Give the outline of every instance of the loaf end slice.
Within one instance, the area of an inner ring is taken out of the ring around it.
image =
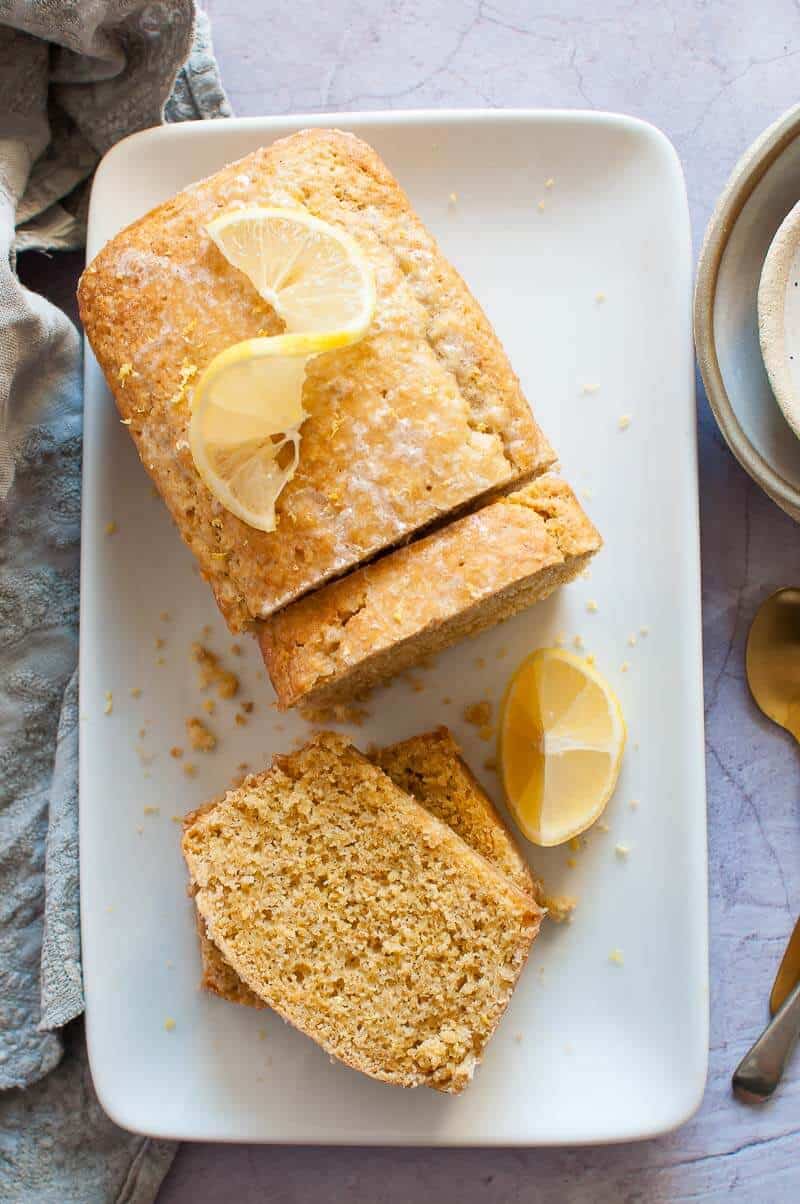
[[[340,737],[325,732],[294,755],[277,759],[269,771],[249,778],[220,801],[188,818],[182,846],[199,914],[210,937],[232,969],[258,997],[341,1061],[375,1078],[409,1087],[424,1084],[449,1093],[465,1088],[506,1007],[543,915],[534,901]]]
[[[493,625],[548,596],[554,589],[578,575],[603,542],[568,485],[550,473],[523,487],[287,607],[259,627],[259,643],[281,710],[298,705],[313,712],[364,696],[370,689],[458,640]]]

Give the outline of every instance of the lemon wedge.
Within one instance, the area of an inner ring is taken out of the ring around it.
[[[190,449],[199,475],[222,505],[253,528],[269,532],[276,528],[275,504],[279,494],[296,470],[299,457],[300,427],[306,416],[301,400],[308,359],[340,345],[330,334],[301,334],[258,338],[237,343],[216,356],[203,373],[194,391],[189,432]]]
[[[508,686],[503,703],[500,726],[499,751],[503,782],[510,809],[525,837],[540,846],[558,845],[581,833],[600,817],[617,783],[627,734],[620,704],[604,678],[580,657],[559,648],[537,650],[520,665]]]
[[[361,339],[372,319],[375,306],[375,288],[372,270],[357,242],[344,231],[317,218],[305,210],[258,206],[250,206],[224,213],[206,225],[207,233],[229,263],[244,273],[259,293],[284,321],[287,332],[335,333],[339,346]]]

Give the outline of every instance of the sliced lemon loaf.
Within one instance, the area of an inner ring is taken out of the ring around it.
[[[367,690],[456,641],[496,623],[543,598],[561,584],[574,578],[601,545],[600,537],[565,481],[549,473],[528,485],[388,555],[284,609],[259,627],[258,639],[281,710],[300,704],[312,711],[364,695]]]
[[[221,800],[187,818],[182,844],[197,908],[210,937],[245,984],[288,1021],[319,1043],[331,1055],[374,1078],[409,1087],[424,1084],[445,1092],[460,1092],[467,1084],[505,1010],[543,915],[530,897],[339,736],[324,732],[295,754],[276,759],[270,770],[250,777]]]
[[[473,295],[414,212],[406,195],[371,146],[345,132],[320,129],[303,131],[264,147],[178,194],[114,237],[85,269],[79,288],[80,312],[86,334],[142,460],[200,566],[231,629],[239,630],[446,516],[537,475],[553,463],[553,452],[537,425],[501,344]],[[377,292],[376,309],[366,336],[356,345],[317,356],[308,366],[303,392],[304,420],[297,472],[277,499],[277,529],[267,533],[245,523],[218,502],[196,471],[188,438],[193,390],[215,355],[243,340],[282,333],[284,324],[243,273],[229,263],[205,229],[212,219],[252,204],[301,210],[352,236],[372,270]]]
[[[523,891],[532,895],[538,904],[545,906],[543,885],[534,878],[508,827],[491,801],[461,757],[459,747],[451,732],[445,726],[375,752],[370,759],[387,773],[394,783],[449,826],[471,846],[493,864]],[[229,1001],[254,1007],[266,1007],[265,1002],[242,981],[207,935],[202,920],[198,920],[202,966],[201,986]]]

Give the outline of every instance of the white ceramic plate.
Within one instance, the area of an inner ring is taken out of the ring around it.
[[[87,355],[81,645],[81,842],[83,943],[89,1048],[95,1084],[104,1107],[119,1124],[151,1134],[196,1139],[315,1143],[522,1144],[598,1142],[653,1136],[684,1121],[702,1098],[707,1058],[706,856],[695,424],[690,326],[691,241],[684,183],[675,152],[659,131],[632,119],[592,113],[481,113],[344,115],[227,121],[166,128],[132,137],[107,155],[94,182],[89,235],[90,256],[121,227],[183,186],[258,146],[306,125],[336,125],[362,134],[384,157],[493,320],[541,420],[607,543],[589,577],[505,625],[443,654],[418,693],[404,681],[376,695],[356,742],[390,742],[448,721],[495,798],[498,782],[480,767],[491,750],[461,719],[462,707],[486,692],[497,701],[513,666],[533,648],[579,634],[618,691],[629,721],[629,751],[606,831],[594,830],[582,852],[531,850],[550,887],[579,897],[571,926],[547,925],[474,1084],[459,1099],[383,1086],[330,1061],[314,1044],[276,1019],[199,993],[199,957],[176,824],[171,819],[224,788],[242,760],[259,767],[307,730],[301,719],[276,717],[254,647],[239,659],[245,696],[257,704],[248,727],[235,726],[232,706],[217,707],[218,751],[193,757],[200,771],[189,779],[167,750],[186,743],[182,724],[201,704],[188,646],[209,623],[212,646],[226,653],[231,643],[205,587],[145,477],[91,355]],[[614,856],[619,841],[632,847],[627,859]]]

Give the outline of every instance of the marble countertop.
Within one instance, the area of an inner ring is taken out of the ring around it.
[[[393,1204],[426,1200],[495,1204],[525,1200],[545,1204],[608,1204],[619,1201],[793,1201],[800,1198],[800,1052],[776,1099],[757,1110],[734,1101],[729,1089],[730,1072],[765,1021],[767,996],[780,953],[800,906],[800,762],[794,743],[760,717],[750,702],[743,676],[743,647],[749,621],[760,600],[778,586],[800,582],[800,539],[797,527],[752,484],[723,445],[698,381],[710,871],[711,961],[711,1064],[705,1099],[695,1118],[669,1137],[638,1144],[593,1149],[461,1151],[182,1146],[158,1204],[210,1204],[213,1200]],[[676,146],[686,173],[696,247],[712,207],[737,157],[776,116],[800,99],[800,0],[630,0],[344,0],[324,6],[313,0],[273,5],[255,22],[251,0],[206,0],[223,76],[237,114],[424,107],[567,107],[621,110],[661,126]]]

